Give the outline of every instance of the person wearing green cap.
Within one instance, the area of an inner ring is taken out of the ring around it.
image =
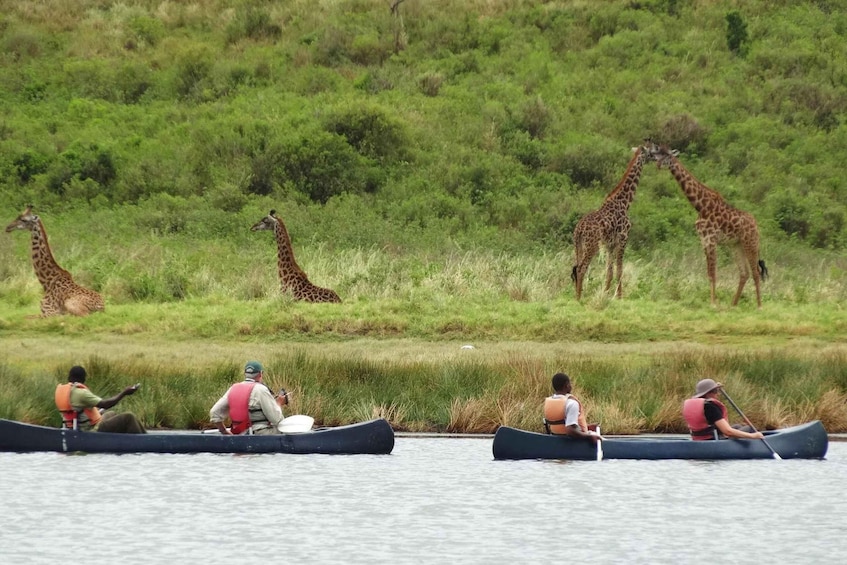
[[[278,433],[278,424],[283,418],[282,407],[288,404],[288,393],[283,390],[276,398],[263,381],[264,368],[259,361],[250,361],[245,365],[243,382],[232,385],[224,395],[217,401],[210,411],[210,421],[216,425],[221,434],[236,435],[247,433],[264,435]],[[227,429],[224,422],[228,417],[231,421],[231,428]]]

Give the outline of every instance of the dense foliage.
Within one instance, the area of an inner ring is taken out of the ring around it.
[[[632,146],[649,136],[680,150],[683,163],[733,204],[754,214],[767,241],[794,240],[800,247],[842,250],[847,244],[847,213],[842,178],[847,139],[847,64],[843,56],[847,16],[833,1],[680,2],[675,0],[553,1],[404,0],[184,2],[75,0],[0,0],[0,201],[10,217],[29,202],[58,216],[68,206],[125,215],[137,222],[128,233],[180,234],[188,228],[192,211],[214,219],[196,223],[198,237],[218,240],[242,229],[227,218],[247,208],[286,207],[304,220],[311,237],[345,249],[366,246],[436,250],[466,245],[506,251],[562,250],[579,216],[598,206],[623,173]],[[646,169],[632,212],[631,250],[643,255],[681,239],[692,243],[693,212],[668,173]]]

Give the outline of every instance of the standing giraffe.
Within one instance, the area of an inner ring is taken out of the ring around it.
[[[710,285],[712,306],[716,305],[716,251],[718,245],[728,245],[734,249],[736,261],[739,271],[739,281],[732,305],[737,305],[744,287],[752,271],[756,292],[757,306],[761,309],[761,283],[767,276],[767,269],[764,261],[759,259],[759,235],[756,221],[751,214],[735,208],[727,203],[719,193],[702,183],[686,170],[676,156],[679,152],[670,150],[667,146],[660,146],[648,141],[647,149],[651,156],[657,163],[658,168],[667,167],[698,214],[695,226],[706,256],[707,269]]]
[[[11,223],[5,228],[7,233],[16,229],[31,230],[31,254],[33,266],[37,277],[43,288],[44,294],[40,304],[41,316],[45,317],[69,313],[74,315],[85,316],[92,312],[104,310],[104,301],[99,293],[83,287],[74,282],[72,275],[57,264],[52,254],[45,229],[38,215],[32,214],[31,204]]]
[[[600,208],[582,217],[577,224],[573,234],[575,253],[575,261],[571,277],[575,284],[577,301],[581,298],[584,278],[591,260],[598,254],[601,245],[606,248],[607,260],[605,290],[609,291],[613,275],[613,266],[616,267],[618,283],[615,294],[619,299],[622,295],[622,263],[631,224],[628,214],[629,207],[633,200],[647,154],[642,147],[634,148],[634,154],[629,163],[622,179],[612,192],[608,195]]]
[[[276,216],[275,210],[271,210],[268,215],[251,227],[251,231],[272,230],[276,238],[278,249],[278,272],[283,292],[291,292],[295,300],[303,300],[307,302],[342,302],[334,290],[316,286],[309,281],[307,276],[298,265],[294,257],[290,238],[282,219]]]

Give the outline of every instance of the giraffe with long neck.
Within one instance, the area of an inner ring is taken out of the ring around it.
[[[276,210],[271,210],[269,214],[251,227],[251,231],[270,230],[274,233],[278,249],[278,270],[282,291],[291,293],[295,300],[302,300],[308,302],[342,302],[336,292],[330,289],[318,287],[310,282],[304,271],[300,268],[295,259],[289,234],[281,218],[276,215]]]
[[[42,317],[69,314],[84,316],[96,311],[104,311],[104,301],[100,294],[75,283],[70,273],[58,265],[50,248],[45,228],[39,216],[32,213],[32,206],[28,206],[15,220],[6,227],[6,233],[19,229],[31,231],[31,257],[36,276],[41,284],[44,292],[40,307]]]
[[[572,269],[571,277],[575,284],[576,297],[579,301],[582,295],[584,278],[590,263],[599,252],[601,244],[606,250],[606,268],[605,291],[610,290],[614,266],[618,282],[615,295],[619,299],[622,295],[622,264],[631,224],[628,214],[647,156],[642,147],[637,147],[622,178],[614,189],[608,195],[599,209],[583,216],[576,225],[573,235],[575,255],[575,263]]]
[[[737,305],[746,283],[752,274],[756,295],[757,307],[761,308],[761,283],[768,276],[765,262],[759,258],[759,234],[756,221],[752,215],[728,204],[718,192],[702,183],[682,165],[677,157],[678,152],[650,142],[648,151],[657,164],[658,168],[666,167],[675,179],[685,195],[698,214],[695,226],[706,256],[707,272],[710,283],[711,302],[713,306],[717,304],[716,293],[717,246],[722,245],[730,246],[735,251],[735,258],[739,271],[739,283],[731,305]]]

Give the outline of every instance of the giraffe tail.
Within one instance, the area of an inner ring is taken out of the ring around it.
[[[574,265],[572,269],[571,276],[572,281],[575,283],[576,283],[577,279],[577,265]]]
[[[761,280],[764,281],[768,278],[768,270],[765,264],[765,261],[760,259],[758,262],[758,265],[760,273]]]

